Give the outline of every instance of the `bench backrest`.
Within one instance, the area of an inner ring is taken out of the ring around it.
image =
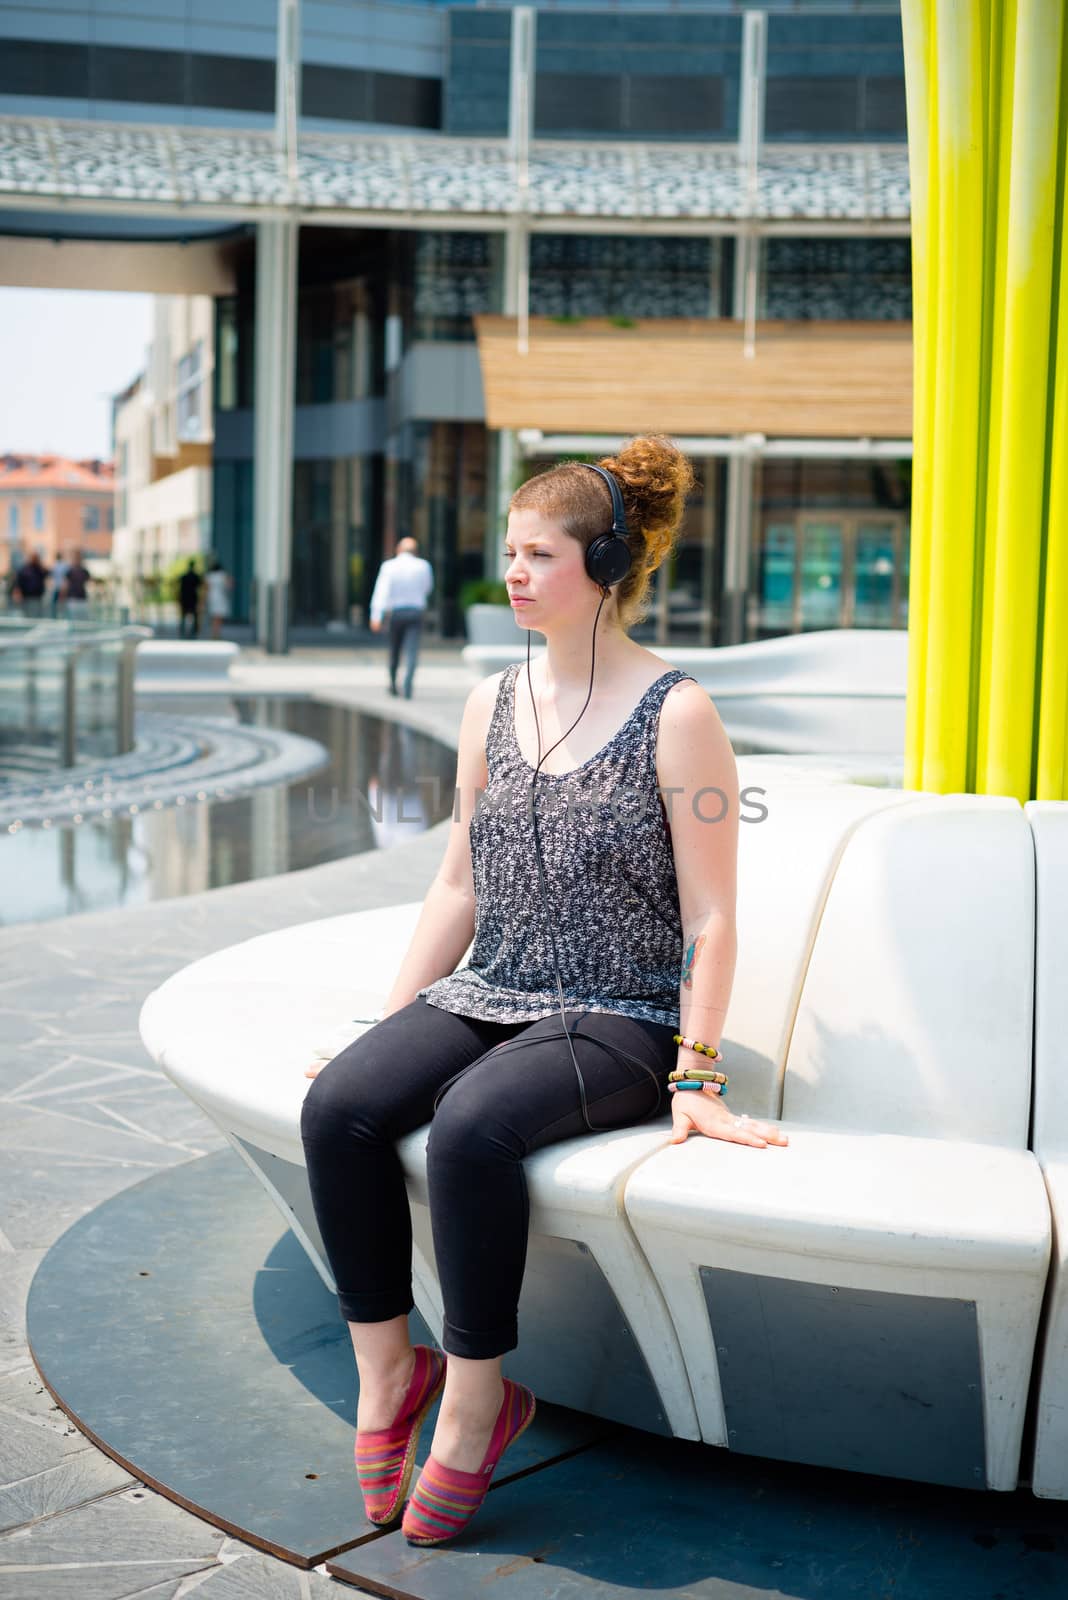
[[[784,1118],[823,1126],[1027,1147],[1031,1083],[1034,970],[1034,854],[1030,827],[1017,801],[998,797],[914,795],[907,803],[872,816],[853,833],[837,869],[815,941],[789,1048],[783,1106]]]
[[[1042,1161],[1068,1158],[1068,994],[1068,802],[1031,802],[1024,808],[1034,839],[1036,863],[1036,940],[1033,1149]]]
[[[740,822],[737,920],[738,960],[722,1046],[732,1084],[730,1098],[755,1116],[779,1116],[787,1052],[810,956],[831,879],[852,832],[869,817],[900,805],[907,798],[899,791],[850,783],[827,786],[816,768],[807,780],[770,759],[741,757],[738,762],[743,818],[759,816],[759,807],[767,809],[765,819]]]

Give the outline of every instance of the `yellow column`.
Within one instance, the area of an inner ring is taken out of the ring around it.
[[[914,323],[916,342],[910,648],[905,781],[909,787],[1065,798],[1068,718],[1068,265],[1062,252],[1066,126],[1065,23],[1063,0],[903,0],[913,211]]]

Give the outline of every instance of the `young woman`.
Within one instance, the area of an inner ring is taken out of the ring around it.
[[[517,1306],[525,1262],[529,1212],[522,1163],[532,1150],[585,1131],[640,1123],[668,1104],[674,1069],[695,1085],[670,1094],[674,1143],[694,1132],[759,1148],[787,1143],[775,1127],[729,1112],[712,1074],[734,972],[738,787],[733,752],[715,708],[699,685],[627,636],[647,607],[650,576],[672,549],[692,475],[685,457],[665,438],[633,438],[597,469],[568,462],[528,480],[512,498],[507,533],[507,583],[517,625],[528,632],[528,660],[482,681],[467,698],[460,734],[454,819],[444,856],[380,1021],[318,1072],[305,1100],[301,1132],[315,1209],[360,1374],[355,1460],[369,1518],[385,1525],[404,1507],[420,1425],[444,1387],[431,1453],[403,1517],[411,1543],[440,1544],[463,1529],[479,1507],[500,1456],[534,1416],[534,1397],[501,1375],[501,1357],[518,1344]],[[412,1227],[395,1141],[430,1120],[427,1171],[434,1246],[444,1305],[443,1355],[409,1342]],[[608,558],[594,542],[617,526],[617,510],[625,512],[626,575],[610,582],[621,535],[608,539]],[[530,662],[530,633],[544,636],[546,653]],[[474,936],[470,965],[454,970]]]

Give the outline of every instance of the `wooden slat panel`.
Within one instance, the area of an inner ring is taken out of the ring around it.
[[[624,329],[604,319],[564,325],[549,319],[531,319],[528,355],[518,354],[515,318],[480,316],[475,318],[489,427],[616,433],[650,431],[696,435],[726,435],[753,432],[782,437],[910,437],[912,426],[912,329],[910,323],[767,322],[758,324],[755,358],[745,357],[739,322],[649,318]]]

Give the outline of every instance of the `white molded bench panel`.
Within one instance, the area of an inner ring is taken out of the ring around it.
[[[318,1054],[322,1035],[344,1033],[345,1018],[372,1017],[384,1004],[422,907],[417,903],[318,920],[244,941],[184,967],[150,995],[141,1011],[140,1030],[147,1049],[174,1081],[228,1132],[236,1132],[289,1161],[303,1163],[299,1113],[310,1082],[303,1070]],[[353,1023],[348,1038],[356,1039],[366,1024]]]
[[[904,740],[908,637],[904,630],[834,628],[717,648],[664,644],[656,646],[657,656],[691,674],[712,696],[732,738],[762,748],[795,753],[837,751],[901,752]],[[463,661],[476,679],[500,670],[512,662],[525,660],[526,643],[519,629],[505,643],[468,645],[462,650]],[[532,659],[541,651],[532,647]]]
[[[759,806],[767,809],[765,820],[740,823],[738,869],[738,960],[722,1045],[731,1078],[730,1100],[753,1115],[779,1116],[787,1051],[823,905],[840,857],[854,829],[876,813],[899,806],[908,799],[899,791],[844,782],[832,786],[794,776],[786,766],[766,760],[741,758],[738,763],[740,790],[751,792],[751,803],[742,805],[742,817],[759,815]]]
[[[1020,1150],[1027,1147],[1031,1073],[1034,922],[1034,859],[1031,832],[1015,800],[970,796],[921,796],[868,820],[852,837],[834,880],[813,949],[787,1061],[782,1115],[793,1122],[1003,1144]]]
[[[1036,946],[1034,1094],[1033,1145],[1043,1170],[1054,1221],[1054,1252],[1041,1348],[1032,1485],[1035,1495],[1068,1500],[1068,803],[1032,802],[1025,809],[1034,837],[1036,857]]]
[[[976,1304],[984,1404],[987,1487],[1009,1489],[1015,1487],[1028,1384],[1049,1252],[1049,1212],[1037,1164],[1030,1153],[983,1145],[840,1132],[783,1122],[790,1146],[763,1150],[694,1139],[653,1156],[632,1175],[626,1190],[627,1215],[665,1294],[684,1352],[705,1441],[723,1446],[729,1442],[717,1347],[724,1337],[699,1279],[702,1268],[791,1283]],[[851,1392],[843,1362],[841,1404],[865,1403]],[[833,1458],[825,1464],[873,1470],[869,1463]],[[786,1412],[792,1399],[786,1383],[774,1400]],[[878,1312],[871,1319],[870,1338],[878,1344],[880,1329]],[[910,1476],[925,1477],[924,1462],[916,1459]]]

